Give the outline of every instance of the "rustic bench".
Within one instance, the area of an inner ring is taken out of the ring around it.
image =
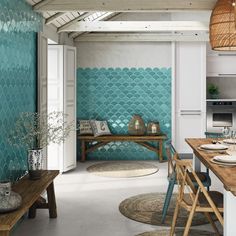
[[[36,208],[43,209],[49,209],[49,218],[57,218],[57,213],[55,196],[53,180],[59,174],[59,170],[53,170],[51,171],[43,170],[41,179],[37,180],[30,180],[28,175],[24,177],[17,182],[12,186],[12,190],[20,194],[22,198],[22,203],[19,209],[5,214],[0,214],[0,236],[10,236],[10,231],[13,227],[24,214],[29,210],[28,217],[33,219],[36,215]],[[47,195],[48,201],[41,197],[41,193],[45,190],[47,191]]]
[[[163,141],[167,139],[166,134],[161,134],[163,135],[152,135],[137,136],[129,135],[111,135],[95,137],[90,135],[78,135],[78,139],[80,140],[81,144],[81,161],[85,161],[86,159],[86,154],[93,151],[97,150],[98,148],[103,146],[111,142],[134,142],[156,153],[159,157],[159,161],[162,162],[163,160],[162,149],[163,151]],[[157,146],[152,145],[150,142],[156,142]],[[94,145],[93,142],[97,142]]]

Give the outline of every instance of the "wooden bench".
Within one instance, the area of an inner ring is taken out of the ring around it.
[[[163,160],[162,149],[163,151],[163,141],[167,139],[166,134],[161,134],[163,135],[153,136],[149,135],[141,136],[121,135],[112,135],[95,137],[90,135],[86,136],[82,135],[78,135],[78,139],[80,140],[81,144],[81,161],[85,161],[86,159],[86,154],[93,151],[97,150],[98,148],[107,144],[111,142],[134,142],[156,153],[159,158],[159,161],[162,162]],[[156,142],[157,146],[152,145],[150,142]],[[96,142],[96,144],[92,144],[92,142]]]
[[[3,214],[0,214],[0,236],[10,236],[10,231],[13,227],[24,214],[29,210],[29,218],[34,218],[36,215],[36,208],[45,209],[49,209],[49,214],[50,218],[57,218],[57,213],[55,196],[53,180],[59,174],[59,170],[53,170],[51,171],[43,170],[41,179],[37,180],[30,180],[28,175],[21,179],[15,184],[12,186],[12,190],[20,194],[22,198],[22,205],[18,210]],[[47,201],[39,195],[45,190],[47,191],[47,195],[48,201]]]

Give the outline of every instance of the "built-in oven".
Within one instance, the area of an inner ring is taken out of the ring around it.
[[[234,130],[236,130],[236,101],[207,101],[207,123],[206,128],[208,132],[222,132],[223,127],[229,127]]]

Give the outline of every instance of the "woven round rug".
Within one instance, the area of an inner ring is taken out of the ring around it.
[[[137,236],[169,236],[170,230],[160,230],[156,231],[146,232],[136,235]],[[190,229],[189,234],[189,236],[214,236],[217,235],[213,232],[200,230],[194,229]],[[175,236],[182,236],[184,231],[184,229],[176,229],[175,232]]]
[[[177,194],[173,194],[171,200],[164,224],[161,223],[162,209],[165,197],[165,193],[149,193],[145,194],[142,194],[131,197],[125,200],[120,203],[119,208],[120,212],[125,216],[131,219],[136,221],[153,225],[171,226],[174,211],[176,203]],[[179,227],[184,227],[186,224],[189,215],[187,211],[181,208],[178,216],[176,226]],[[192,225],[200,225],[209,223],[204,214],[199,213],[195,213],[193,218]]]
[[[87,168],[87,171],[93,174],[106,177],[115,177],[122,178],[137,177],[149,175],[156,173],[159,170],[158,167],[150,163],[134,161],[125,161],[121,162],[107,161],[109,162],[105,162],[92,165]]]

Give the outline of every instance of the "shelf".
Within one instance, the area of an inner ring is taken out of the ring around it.
[[[236,97],[235,99],[206,99],[206,101],[236,101]]]

